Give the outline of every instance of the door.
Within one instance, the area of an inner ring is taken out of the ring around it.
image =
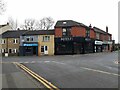
[[[48,46],[44,46],[44,54],[48,54]]]

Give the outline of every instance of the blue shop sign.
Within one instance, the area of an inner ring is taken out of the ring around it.
[[[23,44],[23,46],[38,46],[38,44]]]

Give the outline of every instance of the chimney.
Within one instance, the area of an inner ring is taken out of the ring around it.
[[[108,26],[106,26],[106,31],[108,34]]]
[[[92,28],[91,24],[90,23],[89,27]]]

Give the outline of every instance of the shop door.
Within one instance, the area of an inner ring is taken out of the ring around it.
[[[34,46],[33,49],[33,55],[37,55],[37,51],[38,51],[36,46]]]
[[[48,54],[48,46],[44,46],[44,54]]]

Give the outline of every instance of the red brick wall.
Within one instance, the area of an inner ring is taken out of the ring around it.
[[[100,40],[105,40],[105,35],[104,34],[100,34]]]
[[[90,31],[90,38],[96,39],[94,38],[96,38],[95,33],[95,32],[92,28]]]
[[[71,32],[71,34],[74,38],[74,36],[78,36],[85,37],[86,33],[86,31],[84,27],[72,27]]]
[[[55,37],[62,37],[62,28],[55,28]]]

